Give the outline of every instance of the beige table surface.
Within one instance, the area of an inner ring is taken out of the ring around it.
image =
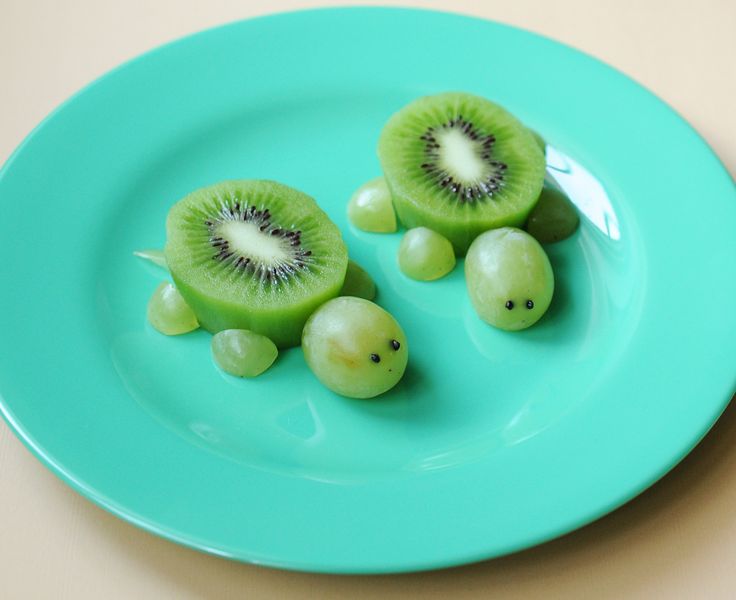
[[[647,598],[736,598],[736,408],[734,404],[697,449],[663,481],[615,513],[564,538],[506,558],[439,572],[383,577],[341,577],[283,572],[234,563],[180,547],[127,525],[78,496],[42,467],[0,421],[0,598],[352,598],[356,597]],[[540,32],[588,52],[621,69],[665,99],[699,130],[734,174],[736,167],[736,2],[729,0],[672,1],[498,0],[481,2],[437,0],[402,4],[450,10],[490,18]],[[117,2],[34,0],[0,0],[0,163],[4,162],[17,144],[56,105],[85,84],[121,62],[155,46],[200,29],[249,16],[329,3],[291,0],[232,1],[132,0]],[[673,165],[673,177],[684,166]]]

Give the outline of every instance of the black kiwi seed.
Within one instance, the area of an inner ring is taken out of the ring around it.
[[[370,356],[371,361],[372,361],[375,363],[379,363],[380,361],[381,360],[379,355],[374,353],[373,352]]]
[[[492,160],[492,148],[496,141],[495,136],[482,131],[471,122],[459,115],[436,127],[429,127],[419,138],[425,142],[425,161],[420,165],[430,180],[451,192],[450,197],[461,203],[473,204],[477,201],[482,201],[493,196],[504,183],[504,174],[508,166],[503,162]],[[449,130],[454,129],[459,131],[478,147],[479,158],[488,166],[492,174],[485,179],[468,184],[464,184],[453,180],[453,176],[438,164],[440,144],[435,136],[435,130]]]
[[[223,262],[228,261],[234,270],[258,277],[261,281],[276,284],[298,273],[298,269],[308,269],[311,262],[312,251],[306,249],[302,246],[300,230],[291,230],[278,226],[271,222],[271,214],[268,208],[260,210],[254,205],[242,208],[240,202],[236,202],[231,206],[225,206],[220,210],[215,219],[209,218],[203,222],[209,233],[209,241],[214,251],[212,259]],[[231,249],[229,241],[217,233],[218,226],[227,221],[240,221],[253,223],[262,232],[266,235],[283,238],[285,248],[290,248],[293,256],[284,263],[269,266],[261,264],[255,258],[242,255]]]
[[[400,347],[400,342],[396,341],[398,340],[393,339],[390,343],[392,348],[397,351]]]
[[[534,305],[534,303],[531,299],[526,301],[526,305],[527,309],[533,309]]]
[[[509,300],[505,303],[505,307],[509,310],[511,310],[514,308],[514,304],[513,301]]]

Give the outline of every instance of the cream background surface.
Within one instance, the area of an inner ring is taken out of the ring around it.
[[[445,571],[397,576],[351,577],[289,573],[234,563],[186,549],[143,532],[115,518],[74,493],[39,464],[0,420],[0,595],[4,598],[284,598],[401,597],[450,598],[734,598],[736,591],[736,406],[731,406],[699,447],[667,477],[634,501],[605,518],[563,538],[513,556]],[[736,4],[731,0],[673,1],[587,0],[491,0],[486,2],[427,0],[401,2],[405,6],[421,6],[490,18],[538,32],[585,51],[617,67],[663,98],[690,122],[712,146],[732,173],[736,173],[736,34]],[[151,48],[197,30],[249,16],[335,3],[303,0],[241,1],[129,0],[125,2],[82,0],[0,0],[0,163],[4,162],[29,131],[62,100],[117,64]],[[686,165],[672,165],[673,177],[688,175]],[[384,2],[340,2],[346,4],[392,4]]]

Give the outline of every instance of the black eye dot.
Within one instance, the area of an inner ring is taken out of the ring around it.
[[[514,308],[514,304],[513,301],[509,300],[505,303],[505,307],[509,310],[511,310]]]
[[[395,350],[397,350],[400,348],[400,344],[397,340],[393,339],[390,343],[391,347]]]
[[[380,361],[381,360],[379,355],[374,353],[373,352],[370,356],[371,361],[372,361],[375,363],[379,363]]]
[[[534,303],[531,299],[526,301],[526,305],[527,309],[533,309],[534,305]]]

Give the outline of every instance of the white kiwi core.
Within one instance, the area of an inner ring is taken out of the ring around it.
[[[232,250],[236,251],[243,256],[249,257],[269,266],[274,266],[288,262],[291,257],[288,244],[282,237],[271,235],[260,230],[258,225],[251,222],[234,220],[224,222],[218,226],[218,235],[228,241]]]

